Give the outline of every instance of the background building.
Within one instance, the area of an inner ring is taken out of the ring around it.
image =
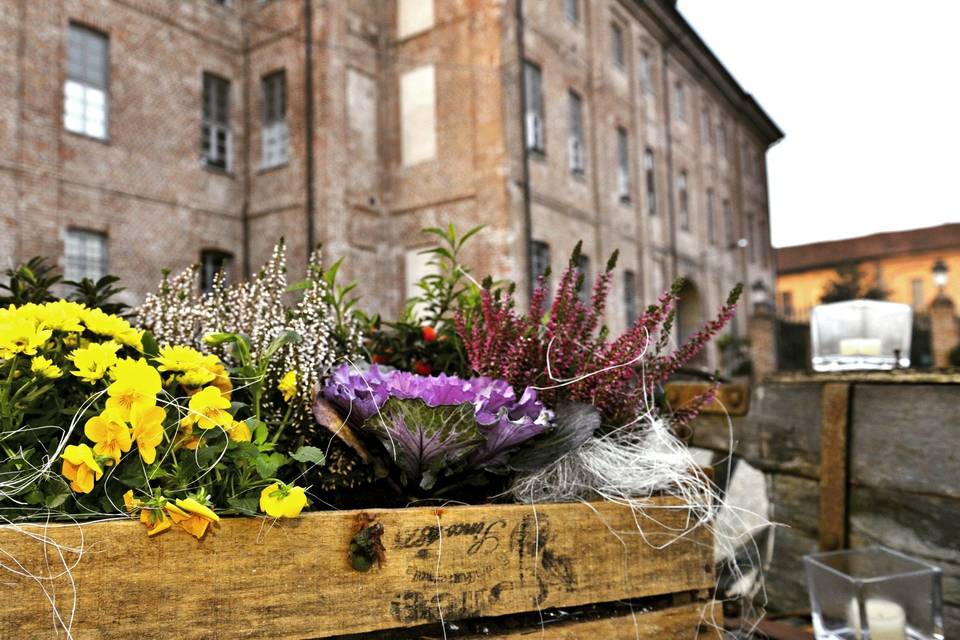
[[[933,269],[939,263],[946,268],[946,279],[942,293],[952,300],[960,300],[960,224],[946,224],[940,226],[871,235],[842,240],[794,246],[776,249],[778,311],[786,317],[807,318],[811,308],[819,303],[824,292],[837,277],[837,269],[854,265],[860,269],[866,286],[877,287],[888,292],[885,299],[911,305],[915,312],[925,313],[941,290],[934,280]]]
[[[621,253],[607,321],[619,330],[678,275],[690,279],[678,325],[681,339],[710,314],[736,282],[773,284],[764,153],[783,133],[736,82],[668,0],[346,0],[332,3],[315,0],[65,0],[61,2],[0,1],[0,166],[0,261],[10,264],[33,255],[56,256],[70,278],[113,271],[127,282],[135,299],[155,287],[162,266],[177,270],[199,261],[207,278],[224,264],[237,276],[257,267],[280,236],[287,238],[293,272],[303,265],[309,246],[322,241],[328,255],[346,257],[346,276],[360,279],[367,306],[396,311],[425,267],[419,252],[429,241],[418,229],[452,222],[462,228],[486,224],[467,257],[477,271],[527,282],[548,264],[558,274],[578,238],[584,241],[583,269],[594,275],[615,248]]]

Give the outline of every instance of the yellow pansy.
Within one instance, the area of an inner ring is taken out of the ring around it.
[[[261,493],[259,503],[260,509],[272,517],[277,518],[283,517],[292,518],[299,516],[302,510],[307,504],[304,488],[276,482],[264,488]]]
[[[9,358],[16,354],[35,355],[37,351],[52,336],[52,331],[41,326],[38,327],[34,321],[28,318],[20,316],[16,316],[0,325],[0,358]]]
[[[85,309],[82,314],[82,319],[87,328],[93,333],[111,338],[121,344],[142,350],[142,333],[134,328],[125,320],[118,316],[106,313],[99,309]]]
[[[207,387],[192,396],[188,404],[189,412],[186,421],[190,424],[195,424],[202,429],[208,429],[220,426],[225,427],[232,423],[233,417],[226,411],[230,406],[230,400],[222,396],[220,390],[215,387]]]
[[[131,411],[130,418],[132,429],[132,437],[136,444],[142,460],[147,464],[153,464],[156,458],[156,447],[162,442],[164,434],[162,425],[167,413],[163,408],[156,406],[135,405]]]
[[[31,371],[35,374],[41,377],[51,379],[56,379],[62,376],[62,370],[50,360],[43,356],[38,355],[31,358]]]
[[[211,522],[219,522],[220,518],[208,507],[202,504],[195,499],[189,497],[185,499],[177,499],[175,504],[167,503],[165,508],[173,521],[181,526],[189,533],[199,539],[203,536]]]
[[[130,450],[132,442],[130,431],[121,415],[117,410],[108,408],[98,416],[89,419],[85,424],[84,433],[88,439],[96,443],[93,449],[98,455],[112,458],[115,464],[120,462],[121,452],[126,452]]]
[[[236,442],[249,442],[252,438],[252,434],[250,429],[246,422],[242,421],[234,421],[231,426],[227,429],[227,433],[230,440]]]
[[[94,458],[93,452],[87,444],[68,445],[61,456],[63,460],[62,475],[71,481],[71,487],[75,492],[84,493],[89,493],[93,488],[95,480],[99,480],[103,474],[103,470]]]
[[[291,370],[286,373],[278,384],[278,388],[282,394],[285,401],[289,402],[297,393],[297,375],[295,371]]]
[[[199,445],[199,436],[195,435],[194,436],[192,424],[185,419],[180,424],[179,434],[174,443],[174,449],[185,448],[191,450],[196,450]]]
[[[170,528],[172,524],[170,519],[162,508],[150,506],[144,506],[141,501],[133,497],[133,490],[128,490],[123,496],[125,506],[128,512],[134,513],[138,510],[141,512],[139,518],[141,523],[147,527],[148,536],[153,536]]]
[[[64,300],[59,300],[39,306],[35,313],[36,319],[47,328],[57,331],[75,333],[81,332],[85,329],[81,323],[82,315],[86,308],[83,304]]]
[[[215,375],[210,384],[219,389],[222,396],[228,399],[231,397],[233,386],[226,368],[216,355],[208,355],[205,359],[205,369]]]
[[[90,383],[100,380],[117,361],[116,351],[120,349],[120,345],[112,340],[104,343],[91,343],[86,346],[74,350],[66,358],[72,361],[76,369],[72,374]]]
[[[109,397],[106,404],[107,409],[116,409],[124,420],[129,420],[132,409],[137,406],[149,407],[154,405],[156,401],[156,395],[162,390],[162,381],[159,373],[143,359],[133,360],[128,357],[117,362],[114,366],[112,372],[115,381],[108,386],[107,392]]]

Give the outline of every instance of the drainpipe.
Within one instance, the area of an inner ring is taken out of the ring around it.
[[[244,278],[249,279],[251,272],[251,245],[250,222],[251,168],[250,136],[252,129],[251,104],[251,96],[250,85],[252,81],[250,77],[250,58],[249,33],[245,24],[243,30],[243,48],[244,52],[243,67],[243,91],[245,140],[243,158],[244,167],[243,172],[243,198],[241,212],[242,236],[242,269]]]
[[[305,260],[316,245],[315,230],[315,195],[314,120],[314,98],[313,77],[314,71],[313,48],[313,21],[312,0],[304,0],[304,8],[303,12],[305,25],[304,44],[305,68],[304,91],[304,113],[306,133],[305,137],[306,185],[306,197],[305,201],[306,215],[306,251]]]
[[[670,222],[669,222],[672,280],[679,276],[679,259],[677,243],[678,237],[676,223],[676,211],[674,181],[674,173],[672,143],[672,109],[670,101],[670,87],[667,64],[667,54],[672,45],[676,42],[676,38],[672,37],[661,46],[661,70],[662,90],[665,120],[665,133],[667,164],[667,186]]]
[[[519,65],[519,97],[522,140],[522,189],[524,210],[523,215],[523,241],[525,245],[521,253],[523,257],[523,265],[525,276],[521,281],[527,283],[526,301],[531,298],[534,287],[534,280],[532,272],[532,197],[530,183],[530,176],[527,121],[526,114],[527,110],[525,84],[525,55],[524,36],[525,30],[524,21],[523,0],[515,0],[516,18],[516,34]]]

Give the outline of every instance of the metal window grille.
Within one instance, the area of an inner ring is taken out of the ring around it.
[[[279,166],[288,161],[289,155],[289,134],[286,116],[286,84],[284,71],[277,71],[262,78],[261,82],[262,104],[262,154],[261,163],[264,168]]]
[[[108,109],[107,92],[109,76],[108,40],[106,35],[78,25],[71,24],[68,31],[67,60],[67,76],[64,87],[64,127],[69,131],[99,138],[107,138],[107,121]]]
[[[226,170],[230,165],[231,146],[232,142],[230,129],[229,114],[230,103],[229,99],[230,81],[208,73],[203,73],[202,141],[202,160],[205,165]]]
[[[64,238],[64,280],[79,281],[86,278],[96,281],[108,274],[107,238],[105,234],[86,230],[74,229],[67,229]]]

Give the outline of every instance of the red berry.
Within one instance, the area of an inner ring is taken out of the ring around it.
[[[386,363],[386,357],[382,355],[378,354],[374,354],[372,357],[372,362],[375,364],[382,364]]]
[[[437,333],[434,327],[428,326],[424,326],[422,329],[422,337],[425,342],[434,342],[437,338]]]
[[[427,376],[431,374],[432,370],[431,366],[427,363],[420,361],[414,362],[414,371],[419,375]]]

